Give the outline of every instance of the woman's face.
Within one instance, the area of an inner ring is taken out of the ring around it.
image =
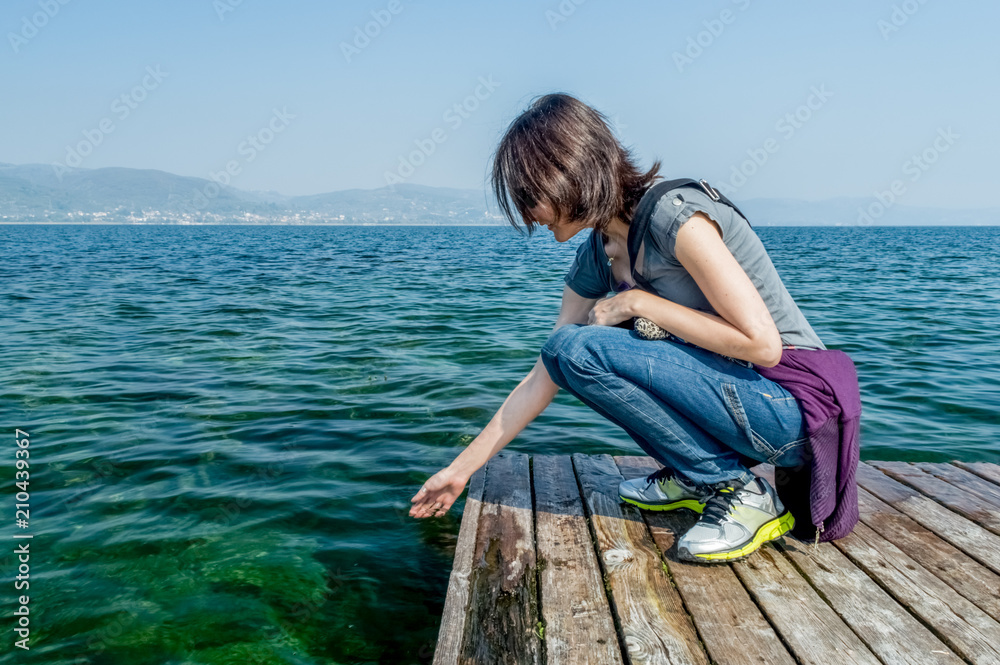
[[[568,222],[559,217],[547,203],[541,203],[537,206],[527,211],[537,223],[547,226],[552,233],[557,242],[565,242],[590,225],[584,222]]]

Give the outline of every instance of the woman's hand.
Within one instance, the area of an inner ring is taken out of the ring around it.
[[[444,515],[465,489],[469,477],[456,471],[449,466],[436,473],[427,480],[410,501],[414,504],[409,511],[409,516],[420,518]]]
[[[594,305],[589,314],[588,325],[614,326],[637,315],[636,310],[636,303],[644,293],[637,289],[629,289],[611,297],[598,300]]]

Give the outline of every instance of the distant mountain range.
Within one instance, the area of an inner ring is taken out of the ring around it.
[[[71,169],[60,176],[49,165],[15,165],[0,163],[0,222],[51,222],[242,223],[421,224],[481,224],[502,222],[482,191],[431,187],[403,184],[371,190],[354,189],[307,196],[286,196],[272,192],[248,192],[200,178],[180,176],[161,171],[121,168]]]
[[[200,178],[180,176],[161,171],[123,168],[73,169],[58,174],[50,165],[16,165],[0,163],[0,222],[119,223],[394,224],[470,225],[504,223],[491,196],[480,190],[453,189],[404,184],[370,190],[354,189],[307,196],[285,196],[274,192],[248,192]],[[839,198],[813,202],[790,199],[759,198],[735,201],[753,224],[761,226],[836,225],[1000,225],[1000,208],[967,210],[910,207],[900,204],[883,206],[874,198]]]

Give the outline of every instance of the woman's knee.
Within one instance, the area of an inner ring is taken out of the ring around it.
[[[560,327],[551,333],[547,340],[543,345],[541,351],[542,360],[547,364],[565,356],[571,347],[577,346],[574,339],[578,336],[580,331],[587,327],[583,324],[568,324]]]
[[[620,329],[610,327],[581,324],[567,324],[559,328],[552,333],[542,348],[543,362],[558,362],[571,358],[579,364],[583,364],[599,355],[601,350],[608,341],[609,331],[616,331]]]
[[[540,352],[541,359],[552,381],[562,388],[568,388],[563,371],[561,360],[564,348],[570,342],[569,338],[573,335],[579,326],[575,324],[561,326],[552,332],[547,340],[543,345]]]
[[[553,380],[564,388],[569,377],[593,377],[594,374],[617,370],[617,363],[607,356],[608,352],[622,340],[616,336],[627,332],[619,328],[604,326],[577,324],[568,324],[554,331],[542,348],[541,357]]]

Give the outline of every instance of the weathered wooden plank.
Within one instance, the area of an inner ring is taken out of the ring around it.
[[[693,663],[708,665],[707,656],[699,644],[694,627],[663,568],[648,529],[637,508],[619,501],[617,487],[622,477],[610,456],[573,454],[572,459],[583,494],[598,552],[610,592],[612,609],[617,616],[629,664],[668,664]]]
[[[795,661],[728,565],[704,566],[682,562],[676,559],[674,546],[675,536],[679,536],[697,520],[697,514],[687,510],[665,512],[639,511],[646,520],[657,546],[665,554],[669,571],[713,663],[717,665],[747,665],[753,663],[776,665],[795,665]],[[617,456],[613,457],[623,477],[632,478],[647,475],[662,466],[654,459],[647,456]]]
[[[859,485],[958,548],[996,573],[1000,573],[1000,538],[973,522],[946,508],[915,490],[893,479],[867,463],[858,465],[857,480]]]
[[[840,616],[880,659],[886,665],[928,665],[935,664],[960,665],[963,661],[929,630],[911,615],[865,573],[856,567],[832,543],[822,543],[816,546],[799,543],[787,543],[779,547],[796,565]]]
[[[1000,620],[1000,576],[969,557],[959,549],[860,487],[858,494],[862,522],[906,553],[926,569],[932,572],[939,578],[994,619]]]
[[[858,476],[862,522],[849,537],[813,549],[790,539],[777,544],[784,558],[770,544],[746,561],[731,565],[697,566],[672,560],[673,539],[698,518],[687,510],[668,513],[641,511],[618,501],[616,487],[621,478],[645,475],[660,465],[649,457],[618,457],[616,467],[608,456],[536,457],[535,482],[541,569],[536,568],[527,456],[505,451],[472,476],[433,663],[540,663],[545,660],[562,663],[621,663],[619,637],[614,634],[612,610],[617,613],[629,663],[707,663],[691,622],[692,617],[714,663],[789,663],[831,662],[892,663],[949,663],[949,649],[973,664],[1000,662],[1000,537],[975,523],[1000,524],[1000,467],[986,463],[926,464],[876,463],[884,472],[862,463]],[[575,465],[611,598],[608,604],[570,465]],[[664,553],[680,595],[658,565],[654,541]],[[540,608],[546,623],[545,644],[536,633]],[[794,561],[823,597],[789,564]],[[759,466],[754,472],[766,475],[771,469]]]
[[[618,638],[586,519],[570,456],[532,455],[532,472],[535,500],[539,583],[547,665],[620,665],[623,661]]]
[[[858,524],[851,534],[834,542],[835,546],[925,623],[955,652],[972,663],[1000,665],[1000,624],[916,562],[903,551],[864,524]],[[912,645],[912,640],[907,640],[907,645]]]
[[[732,564],[734,570],[799,661],[804,664],[827,665],[831,663],[875,665],[880,661],[798,572],[787,558],[771,546],[765,546],[748,559]]]
[[[869,464],[895,479],[908,485],[996,534],[1000,534],[1000,510],[989,502],[971,493],[924,472],[910,464],[901,462],[870,462]]]
[[[458,663],[462,641],[465,630],[469,599],[469,577],[473,560],[485,479],[488,465],[484,465],[471,476],[458,537],[438,638],[434,654],[433,665],[454,665]]]
[[[460,664],[502,663],[539,665],[542,658],[542,645],[537,631],[539,618],[537,591],[537,575],[528,456],[503,450],[488,462],[474,556],[470,574],[470,602],[459,660]]]
[[[996,484],[1000,484],[1000,465],[991,463],[979,462],[954,462],[954,465],[976,474],[981,477]]]
[[[950,464],[922,463],[915,463],[915,467],[926,473],[936,477],[977,496],[986,501],[996,509],[1000,509],[1000,486],[982,478],[974,473]]]

